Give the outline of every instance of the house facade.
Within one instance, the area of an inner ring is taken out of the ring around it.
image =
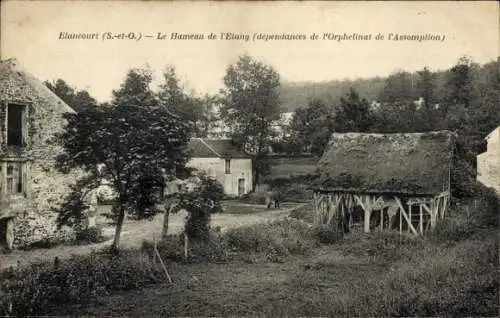
[[[77,176],[59,173],[55,168],[55,158],[62,149],[60,145],[54,141],[54,135],[63,129],[65,123],[62,114],[74,111],[54,94],[40,81],[23,69],[15,59],[0,61],[0,248],[11,248],[28,244],[62,234],[56,227],[57,209]]]
[[[203,171],[209,176],[213,177],[223,185],[224,193],[229,196],[239,196],[248,193],[252,190],[252,160],[249,155],[235,147],[229,139],[218,139],[192,138],[188,144],[188,148],[190,152],[191,158],[187,166]]]
[[[477,157],[477,180],[489,187],[495,188],[496,192],[500,194],[500,126],[494,130],[486,137],[487,145],[487,150],[479,155]]]

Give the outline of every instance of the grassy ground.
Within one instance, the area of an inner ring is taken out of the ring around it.
[[[310,174],[314,172],[317,166],[318,158],[282,158],[271,161],[271,165],[270,178],[286,178],[296,175],[303,175]]]
[[[468,258],[497,245],[496,234],[492,231],[481,239],[469,240],[453,245],[433,246],[425,243],[412,245],[386,247],[385,253],[378,257],[365,251],[385,236],[380,234],[354,236],[341,244],[317,248],[310,257],[291,256],[281,263],[259,262],[255,263],[237,262],[226,264],[201,264],[187,265],[169,264],[174,282],[174,286],[157,286],[139,291],[120,293],[106,297],[100,302],[81,309],[80,314],[107,316],[227,316],[394,316],[422,315],[426,316],[447,315],[452,316],[469,315],[492,316],[498,313],[498,281],[492,271],[496,272],[497,264],[490,264],[492,257],[478,260]]]
[[[212,227],[219,227],[224,231],[225,229],[271,220],[282,217],[294,209],[302,206],[301,204],[289,203],[284,203],[281,209],[277,210],[273,209],[269,210],[263,205],[252,205],[239,203],[235,201],[224,202],[225,212],[218,214],[212,215]],[[40,260],[53,259],[56,257],[67,257],[73,254],[80,255],[88,254],[93,250],[99,250],[110,245],[110,241],[101,243],[77,246],[58,246],[46,249],[40,249],[25,251],[15,251],[9,254],[1,255],[0,262],[0,269]],[[140,247],[144,240],[152,241],[154,236],[160,236],[163,219],[163,215],[158,215],[152,220],[143,220],[139,221],[131,220],[125,220],[121,237],[121,246],[128,249]],[[175,234],[181,232],[183,228],[186,214],[178,213],[180,214],[171,215],[169,221],[169,233]],[[104,235],[111,238],[114,233],[114,228],[108,224],[110,220],[103,218],[98,218],[97,224],[103,227],[103,231]],[[100,206],[100,213],[109,212],[110,206]]]
[[[360,317],[411,316],[497,316],[499,310],[498,247],[498,206],[493,209],[482,202],[472,216],[465,208],[457,208],[450,212],[451,217],[439,224],[437,229],[424,238],[403,236],[393,231],[366,233],[354,231],[340,239],[333,231],[292,218],[278,218],[273,221],[228,229],[225,233],[215,235],[209,243],[192,249],[192,257],[186,263],[182,259],[182,242],[175,236],[158,246],[174,283],[169,284],[158,261],[154,261],[151,244],[143,244],[143,249],[125,251],[114,257],[106,254],[85,256],[67,260],[58,265],[47,264],[44,270],[21,271],[13,277],[1,276],[10,292],[3,302],[4,308],[14,294],[13,314],[26,313],[25,308],[32,306],[31,313],[108,316],[352,316]],[[307,217],[307,206],[300,206],[293,215],[302,218]],[[65,306],[60,306],[63,297]]]

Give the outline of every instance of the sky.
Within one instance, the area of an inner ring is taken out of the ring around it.
[[[283,81],[294,82],[365,78],[387,75],[396,70],[416,71],[426,66],[432,70],[445,69],[454,65],[460,56],[467,55],[480,64],[499,58],[499,8],[497,2],[360,2],[228,2],[84,1],[8,1],[1,1],[1,30],[0,47],[1,59],[17,58],[23,67],[43,81],[61,78],[78,89],[85,89],[100,101],[110,100],[112,89],[117,89],[130,68],[149,66],[154,72],[154,89],[162,79],[162,72],[167,65],[175,65],[178,75],[187,87],[201,93],[214,93],[223,87],[222,79],[228,65],[236,62],[239,56],[245,53],[275,68]],[[274,34],[304,34],[308,40],[243,41],[239,40],[206,39],[211,32],[220,37],[221,32],[253,35],[257,33]],[[372,35],[371,40],[322,40],[323,33]],[[394,34],[444,37],[444,41],[394,41]],[[97,33],[98,40],[71,40],[59,39],[61,32],[76,33]],[[105,32],[143,34],[141,40],[102,39]],[[170,35],[175,32],[181,34],[196,33],[205,35],[205,40],[171,40]],[[313,33],[319,35],[319,40],[309,40]],[[383,35],[385,40],[374,40],[377,34]],[[159,33],[166,36],[166,40],[156,39]]]

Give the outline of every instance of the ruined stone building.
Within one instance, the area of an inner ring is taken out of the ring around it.
[[[68,187],[76,178],[72,175],[67,175],[57,172],[54,166],[56,155],[63,149],[54,139],[54,134],[60,131],[64,125],[63,113],[75,111],[55,95],[40,81],[23,69],[15,59],[0,61],[0,248],[10,248],[29,244],[45,239],[53,238],[61,233],[57,231],[55,221],[57,217],[56,209],[68,191]]]

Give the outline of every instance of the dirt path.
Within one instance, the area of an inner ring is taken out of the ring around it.
[[[54,259],[56,256],[62,258],[77,255],[89,254],[92,250],[98,250],[110,246],[111,240],[102,243],[76,246],[62,246],[46,249],[39,249],[27,251],[14,251],[9,254],[0,254],[0,269],[7,268],[19,264],[23,265],[34,261],[41,260]],[[287,215],[292,211],[306,205],[308,203],[300,204],[284,209],[242,214],[238,214],[222,213],[213,215],[211,224],[213,228],[219,226],[223,232],[230,228],[278,219]],[[163,219],[163,215],[159,215],[151,221],[144,220],[140,221],[126,221],[124,225],[121,237],[121,248],[139,248],[144,240],[152,240],[160,235]],[[181,232],[184,226],[185,216],[177,214],[170,217],[169,232],[175,234]],[[105,236],[112,236],[115,228],[107,227],[103,231]],[[262,206],[254,205],[257,211],[262,211]],[[248,203],[241,206],[249,207]]]

